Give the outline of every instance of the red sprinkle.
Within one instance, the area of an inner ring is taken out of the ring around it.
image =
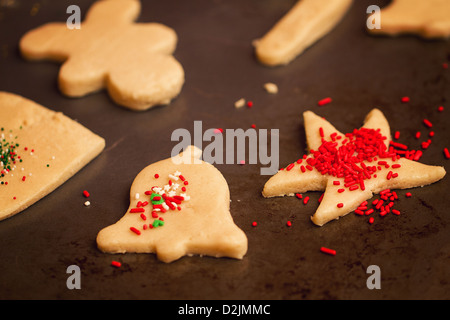
[[[443,112],[444,111],[444,107],[443,106],[439,106],[438,109],[439,112]]]
[[[139,235],[142,233],[137,229],[133,227],[130,227],[130,230],[136,234]]]
[[[408,198],[412,196],[413,195],[409,192],[407,192],[406,194],[406,198],[407,196]]]
[[[339,208],[341,208],[345,205],[342,203],[338,203],[337,206]]]
[[[406,96],[401,98],[401,102],[406,103],[410,102],[410,98]]]
[[[252,221],[252,226],[255,227],[257,226],[257,222],[255,220],[253,223]]]
[[[84,189],[83,194],[87,199],[90,195],[89,192],[85,190]]]
[[[336,251],[325,247],[321,247],[320,250],[321,252],[331,255],[335,256],[336,255]]]
[[[154,176],[156,179],[159,178],[159,174],[155,174]]]
[[[448,149],[449,148],[444,148],[444,150],[443,151],[446,158],[446,159],[450,159],[450,153]]]
[[[130,213],[141,213],[145,212],[145,209],[141,207],[139,208],[132,208],[130,211]]]
[[[431,122],[427,119],[424,119],[423,122],[425,125],[426,126],[429,128],[431,128],[433,126]]]
[[[310,198],[308,196],[303,199],[303,203],[306,205],[308,202]]]
[[[250,108],[253,106],[253,102],[252,101],[248,101],[247,103],[247,107]]]
[[[328,104],[332,102],[332,99],[330,97],[326,97],[328,98],[325,98],[321,100],[318,102],[318,106],[323,106]]]
[[[113,261],[112,260],[111,265],[118,268],[121,267],[121,263],[117,261]]]
[[[292,222],[291,221],[287,221],[287,223],[286,223],[288,227],[291,227],[292,226]]]

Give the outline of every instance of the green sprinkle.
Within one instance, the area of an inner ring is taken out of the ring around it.
[[[156,221],[155,219],[153,223],[153,227],[157,228],[156,227],[164,226],[164,221],[162,221],[158,219]]]
[[[152,193],[151,196],[150,201],[151,199],[152,204],[161,204],[165,202],[165,201],[162,196],[156,193]],[[161,200],[152,200],[156,197],[158,197],[159,195],[160,199]]]

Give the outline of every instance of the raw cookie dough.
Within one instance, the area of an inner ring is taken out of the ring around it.
[[[101,0],[94,3],[88,12],[85,20],[81,25],[81,29],[69,29],[65,23],[48,23],[25,34],[20,41],[20,50],[25,58],[31,60],[48,59],[63,62],[59,75],[59,86],[62,93],[70,97],[81,97],[93,92],[106,88],[111,98],[118,104],[134,110],[145,110],[157,105],[166,105],[179,94],[184,83],[184,70],[178,61],[172,56],[177,43],[177,34],[171,29],[159,23],[134,23],[140,12],[140,2],[136,0]]]
[[[320,227],[328,222],[343,216],[355,210],[364,201],[386,189],[404,189],[427,185],[442,179],[447,174],[443,167],[425,165],[405,158],[393,159],[389,146],[391,136],[389,124],[381,111],[374,108],[368,115],[362,128],[346,135],[341,133],[327,121],[310,111],[304,113],[304,119],[307,142],[310,153],[305,159],[301,159],[280,171],[268,180],[263,189],[263,196],[267,198],[279,196],[291,196],[309,191],[325,191],[322,201],[312,218],[312,222]],[[357,161],[355,159],[356,155],[367,157]],[[347,174],[356,179],[348,179]],[[345,156],[348,151],[349,155]]]
[[[48,194],[62,184],[102,152],[105,145],[104,139],[93,133],[78,123],[60,113],[54,112],[25,98],[10,93],[0,92],[1,115],[0,120],[0,142],[2,157],[0,163],[0,220],[10,217],[22,211]]]
[[[230,200],[228,184],[220,172],[210,164],[199,160],[201,156],[201,150],[191,145],[187,150],[175,157],[160,161],[149,166],[142,170],[135,179],[131,187],[130,196],[130,206],[125,215],[116,223],[100,231],[97,238],[98,247],[101,251],[109,253],[123,253],[127,252],[142,253],[155,253],[160,260],[167,263],[174,261],[185,255],[206,255],[216,257],[226,257],[242,259],[247,251],[247,238],[244,232],[235,225],[229,210]],[[182,164],[175,161],[183,160]]]
[[[381,9],[381,29],[370,29],[369,31],[375,34],[386,34],[394,36],[401,34],[416,34],[425,38],[450,38],[450,1],[446,0],[394,0],[386,8]]]
[[[263,37],[254,43],[257,57],[260,62],[269,66],[285,65],[289,63],[310,46],[328,33],[338,24],[350,7],[353,1],[351,0],[299,0],[297,4]]]

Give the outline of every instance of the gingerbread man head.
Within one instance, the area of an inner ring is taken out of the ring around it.
[[[91,7],[79,29],[69,29],[66,23],[48,23],[25,34],[20,42],[20,50],[25,58],[31,60],[41,60],[46,59],[63,62],[59,75],[58,83],[62,93],[70,97],[81,97],[105,88],[113,100],[118,104],[133,110],[145,110],[157,105],[169,104],[171,100],[179,94],[184,83],[184,71],[181,65],[172,55],[177,43],[177,34],[171,29],[159,23],[135,23],[141,8],[139,0],[99,0]]]

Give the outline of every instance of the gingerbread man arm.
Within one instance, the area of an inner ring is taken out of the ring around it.
[[[74,40],[72,36],[77,34],[72,30],[68,29],[65,23],[49,23],[30,31],[23,36],[19,45],[22,56],[28,60],[44,60],[46,59],[60,62],[65,61],[73,50],[77,42],[72,40]]]

